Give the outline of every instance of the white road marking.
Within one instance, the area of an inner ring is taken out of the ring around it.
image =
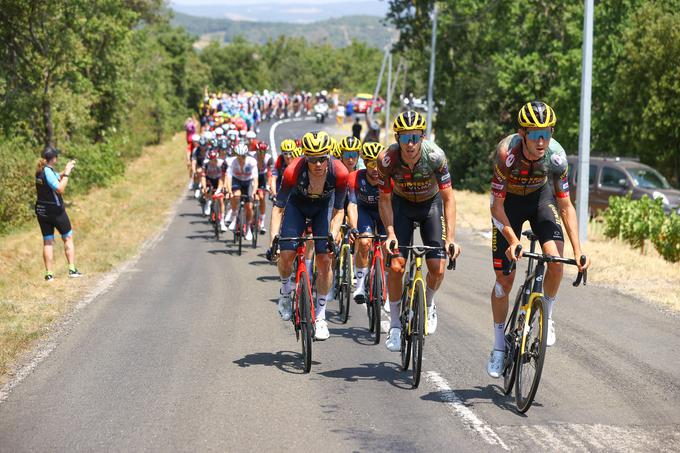
[[[462,419],[465,425],[481,436],[484,441],[491,445],[497,446],[505,450],[509,450],[509,448],[492,428],[476,415],[470,408],[466,406],[454,392],[446,380],[437,371],[425,371],[424,375],[426,379],[435,389],[441,393],[441,397],[454,414]]]
[[[308,121],[315,118],[303,117],[296,117],[294,118],[289,118],[276,121],[271,127],[269,132],[270,132],[269,136],[270,140],[269,141],[270,147],[274,161],[277,157],[277,149],[275,139],[275,131],[277,127],[281,124],[292,122]]]

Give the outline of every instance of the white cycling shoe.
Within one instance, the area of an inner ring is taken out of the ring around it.
[[[428,312],[427,329],[428,335],[433,334],[436,332],[437,326],[437,319],[436,306],[434,303],[432,306],[428,308]]]
[[[330,335],[328,328],[327,323],[325,319],[317,319],[315,325],[315,334],[314,339],[321,341],[328,339]]]
[[[207,202],[206,202],[204,207],[203,212],[205,216],[209,216],[211,211],[211,207],[209,203]]]
[[[245,240],[248,241],[252,241],[253,237],[253,236],[250,226],[247,230],[245,237]]]
[[[291,320],[292,314],[292,302],[290,294],[281,294],[278,301],[278,311],[280,316],[282,320],[287,321]]]
[[[392,352],[399,352],[401,349],[401,328],[395,327],[390,328],[388,337],[385,344],[388,350]]]
[[[549,347],[554,345],[556,341],[556,336],[555,331],[554,322],[552,319],[548,319],[547,340],[546,345]]]
[[[196,189],[194,193],[194,198],[197,199],[200,197],[201,191],[200,189]]]
[[[234,231],[235,229],[236,223],[236,219],[235,219],[231,221],[228,227],[228,228],[230,231]]]
[[[503,351],[493,350],[490,355],[490,357],[487,366],[487,372],[490,377],[495,378],[499,378],[503,371],[505,352]]]
[[[228,231],[227,226],[224,221],[221,221],[220,224],[220,229],[223,233],[224,232]]]

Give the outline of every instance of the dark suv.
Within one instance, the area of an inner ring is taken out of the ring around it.
[[[639,199],[645,194],[651,199],[662,198],[664,210],[668,213],[675,211],[680,215],[680,191],[672,188],[661,174],[652,168],[633,159],[614,157],[591,157],[589,172],[589,211],[591,218],[600,211],[608,207],[609,196],[624,196],[631,191],[633,199]],[[572,202],[576,200],[577,182],[577,156],[568,156],[570,191]]]

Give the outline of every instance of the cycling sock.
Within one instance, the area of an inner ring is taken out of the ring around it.
[[[49,276],[53,276],[53,275],[52,271],[46,271],[45,276],[45,277]]]
[[[547,316],[548,319],[552,319],[552,315],[553,307],[556,301],[556,296],[554,297],[550,297],[546,295],[544,295],[543,299],[545,304],[545,308]]]
[[[400,313],[399,307],[400,301],[395,302],[390,302],[390,328],[401,328]]]
[[[280,279],[281,283],[281,288],[282,294],[287,294],[291,292],[291,280],[290,275],[289,277]]]
[[[69,271],[74,272],[76,271],[76,266],[73,264],[69,264]]]
[[[315,315],[317,320],[321,319],[325,319],[326,303],[330,295],[330,292],[329,294],[322,296],[321,295],[317,296],[317,303],[315,309]]]
[[[504,333],[505,323],[494,323],[494,350],[505,351],[505,337]]]
[[[431,289],[430,287],[426,287],[426,301],[427,307],[432,307],[432,306],[434,302],[434,295],[436,291],[435,289]]]
[[[311,273],[313,272],[312,265],[312,259],[305,259],[305,264],[307,269],[310,274],[310,281],[311,279]]]
[[[367,274],[368,268],[357,268],[356,271],[356,288],[363,288],[366,274]]]

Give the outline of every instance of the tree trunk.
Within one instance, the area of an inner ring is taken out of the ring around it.
[[[55,146],[53,124],[51,114],[51,102],[49,97],[50,91],[51,77],[49,73],[45,79],[44,86],[42,104],[42,110],[44,125],[44,140],[45,146],[49,146],[51,147]]]

